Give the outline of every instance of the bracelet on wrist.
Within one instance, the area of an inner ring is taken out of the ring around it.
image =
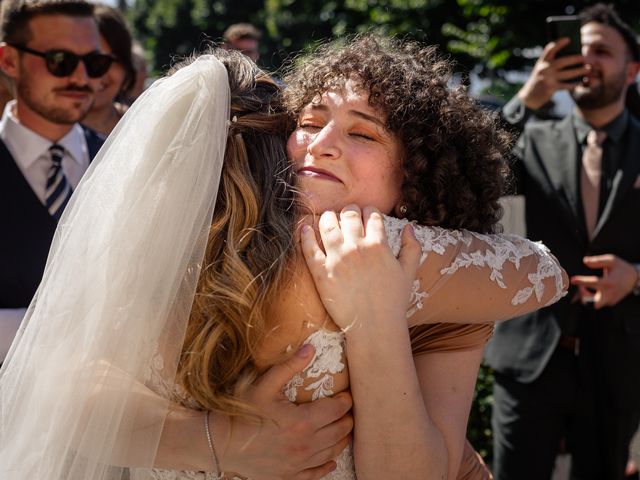
[[[216,474],[216,478],[221,478],[220,463],[216,452],[214,446],[213,440],[210,429],[209,421],[209,417],[210,411],[206,410],[204,413],[204,425],[205,433],[209,449],[212,459],[214,467],[214,470]]]

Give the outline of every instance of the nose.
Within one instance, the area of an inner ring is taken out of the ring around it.
[[[307,152],[314,157],[319,158],[337,158],[340,154],[341,150],[339,144],[339,137],[337,129],[332,123],[328,123],[317,132],[315,134],[312,141],[307,145]]]
[[[69,78],[71,82],[77,85],[81,85],[83,86],[88,84],[90,78],[87,72],[85,63],[81,59],[78,64],[74,71],[70,74]]]
[[[582,56],[585,58],[585,62],[586,64],[590,64],[594,63],[597,59],[597,56],[594,49],[591,45],[585,44],[583,43],[581,51]]]

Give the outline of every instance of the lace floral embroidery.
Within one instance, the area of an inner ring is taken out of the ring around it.
[[[506,289],[507,287],[502,273],[505,263],[510,262],[519,270],[521,259],[533,255],[538,258],[537,273],[527,275],[531,285],[516,292],[510,303],[515,306],[524,303],[534,294],[537,301],[542,302],[544,290],[544,279],[554,278],[556,290],[555,295],[544,305],[550,305],[563,296],[562,270],[542,243],[535,243],[514,235],[493,236],[462,230],[448,230],[437,227],[414,226],[414,232],[422,247],[422,263],[431,252],[443,256],[447,247],[462,244],[469,248],[474,238],[483,243],[484,247],[472,252],[464,251],[457,255],[449,266],[440,270],[442,275],[453,274],[462,268],[476,267],[489,267],[489,279],[494,282],[501,288]],[[402,230],[409,221],[385,216],[384,222],[390,247],[397,257],[402,243],[400,239]],[[407,318],[423,307],[423,301],[429,294],[419,290],[419,284],[414,283],[410,307],[407,312]]]
[[[307,391],[312,391],[312,401],[332,395],[334,386],[334,375],[344,370],[344,346],[345,340],[344,333],[320,330],[307,337],[304,343],[311,343],[315,348],[316,354],[310,364],[305,370],[302,375],[298,374],[286,385],[284,392],[288,399],[292,402],[296,401],[298,389],[303,386],[305,378],[320,378],[303,388]],[[323,477],[323,480],[356,480],[352,446],[347,446],[336,459],[337,467],[334,471]]]
[[[307,337],[304,343],[313,345],[316,353],[308,367],[304,370],[303,374],[296,374],[285,387],[284,392],[287,398],[292,402],[296,401],[298,389],[304,385],[304,378],[320,378],[306,386],[304,390],[312,392],[312,401],[332,395],[334,386],[333,375],[343,371],[345,367],[343,360],[344,344],[344,333],[320,330]]]
[[[322,480],[356,480],[355,468],[352,445],[348,445],[335,460],[337,465],[335,470],[322,478]]]
[[[406,314],[406,318],[410,318],[418,310],[423,309],[423,299],[428,298],[428,293],[420,290],[420,281],[416,279],[412,285],[412,289],[410,301],[410,306]]]

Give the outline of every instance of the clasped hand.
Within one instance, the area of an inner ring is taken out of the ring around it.
[[[613,254],[585,257],[583,260],[586,266],[592,269],[603,269],[603,277],[578,275],[571,277],[571,284],[578,286],[578,296],[582,303],[593,302],[596,309],[608,306],[614,306],[630,293],[634,288],[637,278],[637,273],[633,265]]]
[[[381,213],[372,207],[367,207],[361,212],[357,206],[351,205],[344,208],[339,215],[331,211],[321,214],[318,227],[323,249],[319,244],[314,231],[310,226],[304,226],[301,237],[302,249],[317,289],[325,307],[333,320],[344,331],[360,326],[361,322],[375,317],[382,319],[404,318],[409,302],[413,282],[416,276],[421,254],[421,248],[413,233],[413,229],[409,223],[402,232],[402,248],[399,258],[395,258],[389,247]]]
[[[297,373],[302,372],[313,358],[314,348],[310,345],[305,345],[298,352],[283,363],[275,365],[260,377],[241,397],[269,417],[258,423],[240,417],[233,420],[230,430],[217,430],[213,433],[218,441],[222,469],[229,472],[240,472],[247,477],[258,480],[318,480],[336,468],[335,459],[349,442],[349,435],[353,427],[353,419],[350,413],[352,402],[350,392],[342,392],[331,398],[324,398],[310,403],[297,405],[290,402],[283,394],[284,385]]]

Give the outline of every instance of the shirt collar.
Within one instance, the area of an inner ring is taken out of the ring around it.
[[[622,137],[626,129],[628,122],[629,114],[627,109],[624,109],[620,115],[619,115],[606,125],[598,130],[604,131],[607,135],[607,139],[617,143]],[[574,113],[573,116],[573,124],[579,144],[585,144],[588,132],[593,129],[586,121],[585,119]]]
[[[42,155],[48,155],[48,149],[53,143],[20,123],[14,113],[16,101],[12,99],[5,107],[0,123],[0,138],[5,144],[16,161],[26,169]],[[73,161],[81,165],[84,158],[88,158],[88,149],[82,128],[77,122],[66,135],[56,143],[63,146]]]

